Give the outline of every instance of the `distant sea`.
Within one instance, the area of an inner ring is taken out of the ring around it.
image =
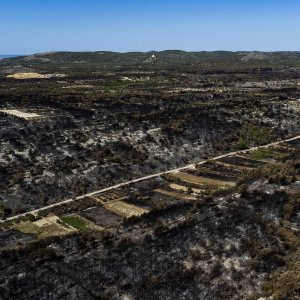
[[[13,57],[22,56],[20,55],[0,55],[0,60],[5,58],[9,58]]]

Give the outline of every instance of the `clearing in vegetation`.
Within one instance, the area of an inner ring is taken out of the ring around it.
[[[65,235],[74,231],[73,229],[69,228],[57,223],[58,224],[51,224],[47,225],[42,228],[42,231],[38,237],[39,239],[46,238],[52,236],[58,236]]]
[[[40,118],[41,116],[41,115],[34,113],[26,113],[18,110],[12,109],[2,109],[0,112],[4,113],[5,114],[11,115],[15,117],[23,119],[28,121],[33,119]]]
[[[35,72],[26,72],[20,73],[22,72],[13,74],[7,76],[7,78],[11,78],[20,80],[33,79],[46,79],[55,77],[60,78],[65,77],[65,74],[42,74]]]
[[[28,72],[30,73],[17,73],[10,75],[7,76],[7,78],[22,79],[22,80],[25,79],[42,79],[47,78],[47,76],[42,74],[33,72]]]
[[[34,222],[33,224],[38,225],[36,226],[41,227],[52,224],[56,224],[59,219],[59,217],[55,215],[48,215],[48,216]]]

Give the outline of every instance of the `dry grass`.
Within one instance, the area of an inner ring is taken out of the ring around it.
[[[10,75],[7,76],[7,78],[22,79],[20,80],[27,79],[41,79],[48,78],[47,76],[42,74],[31,72],[27,73],[17,73]]]
[[[54,215],[50,216],[34,222],[33,223],[29,222],[23,222],[15,226],[16,229],[21,231],[22,232],[31,234],[35,234],[37,235],[39,239],[46,238],[52,236],[58,236],[67,234],[74,231],[74,229],[66,227],[62,225],[57,223],[58,217]]]
[[[24,233],[33,234],[34,234],[38,235],[42,233],[42,229],[38,226],[30,222],[21,222],[21,223],[14,226],[14,228]]]
[[[67,228],[59,224],[47,224],[49,225],[45,225],[42,229],[42,231],[38,237],[39,239],[46,238],[52,236],[58,236],[65,235],[69,233],[74,231],[73,229],[69,228]]]
[[[143,214],[144,213],[148,212],[148,210],[144,208],[136,206],[135,205],[126,203],[122,201],[112,201],[105,204],[105,207],[118,214],[126,217],[137,216],[139,216]]]
[[[37,225],[39,227],[43,227],[47,225],[56,224],[59,219],[60,218],[55,215],[50,215],[34,222],[33,224]]]
[[[20,80],[33,79],[39,79],[56,78],[63,78],[67,75],[63,74],[42,74],[35,72],[21,72],[13,74],[7,76],[7,78],[11,78]]]

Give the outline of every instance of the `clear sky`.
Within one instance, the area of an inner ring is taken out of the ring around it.
[[[153,0],[0,0],[0,54],[27,54],[40,52],[65,50],[78,51],[110,50],[115,51],[143,51],[173,49],[177,49],[197,51],[204,50],[260,50],[265,51],[288,50],[300,50],[300,0]]]

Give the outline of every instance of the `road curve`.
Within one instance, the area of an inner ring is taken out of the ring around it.
[[[67,199],[35,210],[30,211],[7,218],[4,220],[0,220],[0,222],[9,221],[16,219],[30,213],[32,214],[36,214],[40,211],[46,210],[54,207],[69,203],[88,197],[93,196],[97,194],[103,193],[117,188],[139,182],[154,178],[162,175],[180,171],[192,168],[195,164],[198,165],[204,164],[208,160],[205,160],[198,163],[192,164],[177,168],[149,175],[118,184],[92,192],[79,196],[72,198]],[[216,160],[240,153],[244,153],[248,151],[252,151],[256,150],[260,148],[265,148],[277,145],[284,142],[288,142],[299,139],[300,135],[287,139],[270,143],[265,145],[252,147],[244,150],[235,151],[212,158],[210,160]]]

